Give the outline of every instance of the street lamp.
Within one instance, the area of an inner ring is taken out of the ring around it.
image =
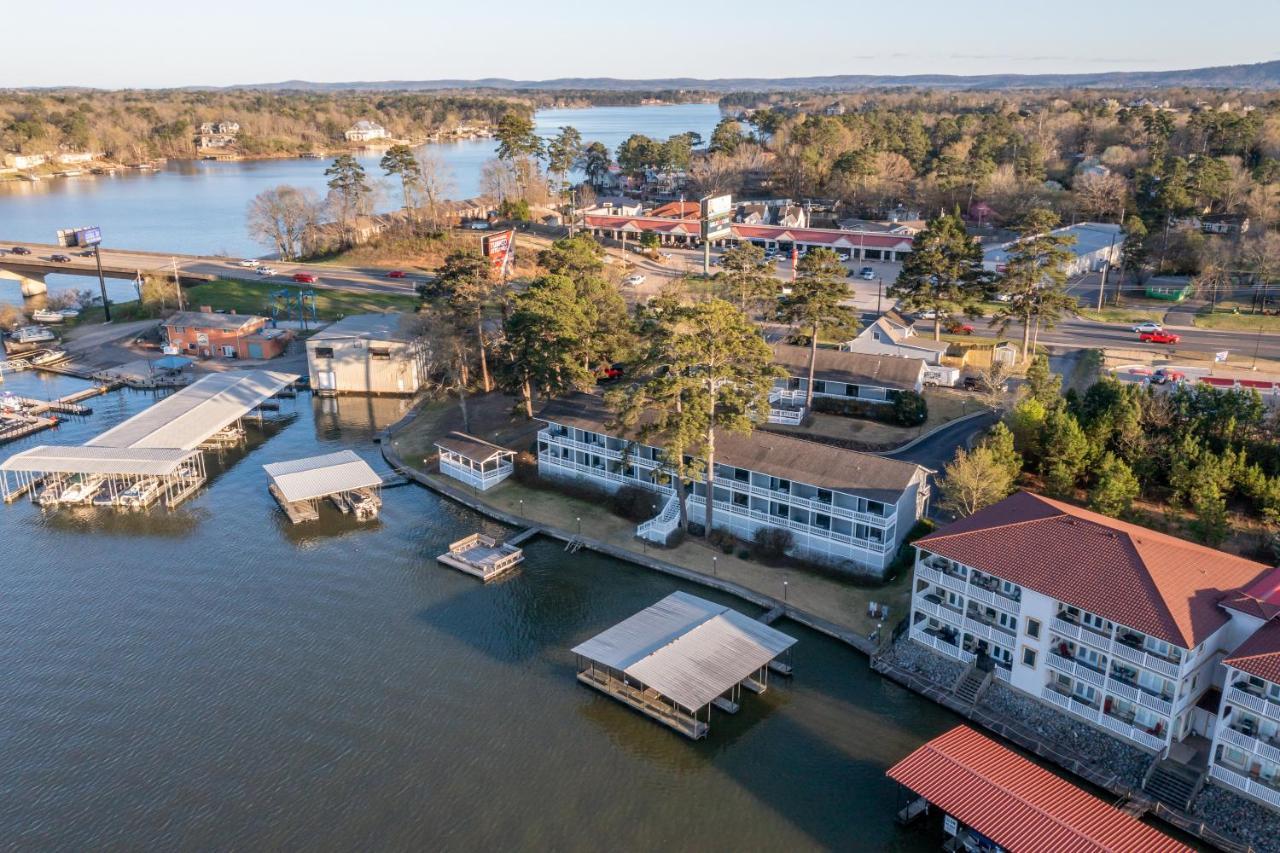
[[[788,599],[788,581],[784,580],[783,583],[784,603],[786,603]]]
[[[581,517],[576,517],[577,525],[577,533],[580,538],[581,534]]]
[[[713,577],[717,576],[717,563],[718,557],[713,555],[712,559],[713,563]]]

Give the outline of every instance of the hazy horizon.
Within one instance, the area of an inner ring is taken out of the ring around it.
[[[49,29],[49,38],[10,39],[0,66],[0,88],[150,88],[221,87],[299,81],[333,83],[495,78],[537,81],[579,77],[636,80],[663,78],[777,78],[847,75],[914,75],[1057,74],[1164,71],[1265,62],[1280,58],[1272,37],[1280,28],[1280,5],[1271,0],[1239,0],[1226,15],[1208,15],[1190,0],[1145,0],[1124,4],[1085,0],[1070,7],[1028,8],[1026,3],[992,0],[980,12],[941,0],[919,0],[910,7],[867,6],[859,9],[838,0],[812,0],[800,14],[779,15],[776,4],[739,0],[730,16],[701,5],[681,10],[678,20],[640,20],[625,7],[598,9],[587,15],[579,4],[551,0],[535,6],[499,0],[477,7],[423,8],[406,0],[390,0],[359,14],[336,0],[261,2],[228,0],[216,8],[178,9],[157,0],[132,0],[128,14],[105,6],[77,8],[74,20]]]

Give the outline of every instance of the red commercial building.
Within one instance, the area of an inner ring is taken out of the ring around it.
[[[205,358],[227,358],[260,360],[274,358],[284,352],[293,333],[287,331],[268,327],[269,320],[263,316],[213,313],[209,312],[178,312],[164,321],[163,326],[168,345],[177,349],[179,354]]]

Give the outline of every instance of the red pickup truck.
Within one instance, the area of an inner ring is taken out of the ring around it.
[[[1144,332],[1139,335],[1139,341],[1160,344],[1177,344],[1180,340],[1180,335],[1162,330],[1160,331]]]

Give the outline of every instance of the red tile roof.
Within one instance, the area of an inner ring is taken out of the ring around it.
[[[1251,636],[1228,657],[1224,659],[1224,663],[1250,674],[1274,683],[1280,683],[1280,623],[1274,620],[1269,622]]]
[[[683,202],[670,202],[652,210],[649,215],[653,217],[660,217],[686,219],[691,218],[696,219],[701,217],[700,203],[687,201]]]
[[[1227,595],[1256,582],[1273,570],[1261,564],[1037,495],[1022,491],[916,542],[926,549],[1189,650],[1223,625],[1230,617],[1219,605]]]
[[[1166,853],[1190,849],[969,728],[961,725],[923,745],[891,768],[886,774],[1006,849],[1023,853]]]
[[[911,237],[878,233],[865,233],[826,229],[808,229],[738,224],[731,224],[731,230],[736,239],[779,240],[849,249],[856,248],[910,250],[912,242]],[[700,234],[700,222],[696,220],[676,220],[652,216],[616,216],[596,214],[584,214],[583,219],[585,227],[616,230],[651,231],[670,233],[673,227],[683,229],[674,233]]]

